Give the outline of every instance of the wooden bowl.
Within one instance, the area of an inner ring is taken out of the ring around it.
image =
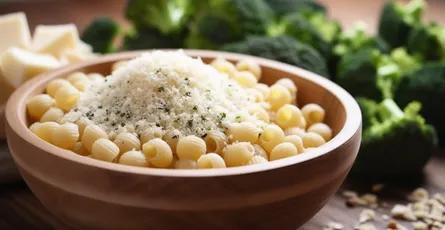
[[[33,79],[23,85],[13,94],[8,102],[6,111],[7,125],[7,138],[14,160],[27,184],[48,210],[68,224],[79,229],[111,229],[122,230],[157,229],[192,229],[196,230],[221,229],[264,229],[295,230],[306,222],[320,210],[337,190],[348,173],[357,155],[361,138],[361,113],[355,100],[343,89],[326,79],[296,67],[265,59],[236,54],[209,51],[187,50],[188,55],[201,57],[206,63],[217,57],[223,57],[232,62],[249,57],[261,65],[263,73],[262,82],[272,84],[281,77],[290,77],[298,87],[298,104],[303,105],[310,102],[319,104],[327,110],[326,122],[333,128],[335,137],[323,146],[297,156],[264,164],[224,169],[184,170],[141,168],[103,162],[80,156],[52,145],[40,139],[28,130],[29,121],[26,114],[26,100],[35,94],[42,93],[47,82],[53,79],[64,77],[76,71],[109,73],[113,62],[139,56],[141,52],[120,53],[101,57],[94,60],[65,67]]]

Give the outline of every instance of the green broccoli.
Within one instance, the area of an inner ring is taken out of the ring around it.
[[[316,50],[309,46],[299,42],[291,37],[283,36],[272,37],[264,36],[251,36],[245,40],[227,45],[223,47],[223,50],[231,52],[242,53],[266,58],[294,65],[321,75],[321,76],[328,77],[326,61]]]
[[[393,1],[386,3],[380,15],[380,19],[378,27],[378,32],[381,37],[389,44],[391,48],[395,48],[404,46],[412,29],[421,23],[421,19],[426,3],[422,0],[411,0],[408,4],[404,5],[402,3]]]
[[[433,22],[427,25],[421,25],[414,28],[411,32],[408,39],[407,44],[408,51],[412,53],[416,53],[422,55],[425,60],[439,60],[445,57],[445,28],[443,28],[435,22]]]
[[[427,121],[436,127],[440,141],[441,146],[445,146],[445,89],[445,63],[441,62],[432,62],[426,64],[420,69],[407,75],[401,79],[401,81],[394,94],[396,102],[403,106],[408,104],[411,100],[417,100],[422,103],[423,107],[421,113]]]
[[[91,45],[93,49],[93,52],[100,53],[109,53],[114,51],[113,44],[116,37],[118,36],[120,29],[119,25],[112,19],[108,17],[98,17],[92,21],[90,25],[86,28],[81,36],[81,40]]]
[[[299,11],[304,11],[319,12],[324,14],[326,13],[326,9],[323,5],[312,0],[266,0],[267,3],[275,13],[277,15],[282,15],[290,13],[298,12]]]
[[[180,48],[182,44],[178,36],[171,36],[163,35],[159,30],[152,28],[145,28],[137,30],[133,30],[128,33],[124,36],[122,50],[140,50],[145,49],[166,48]]]
[[[403,75],[420,67],[420,63],[417,57],[411,56],[403,48],[399,48],[392,51],[390,55],[381,54],[377,49],[366,49],[358,52],[345,55],[341,60],[339,64],[336,82],[354,96],[359,97],[367,97],[367,98],[380,101],[386,98],[392,98],[394,91]]]
[[[403,112],[392,99],[386,99],[379,103],[369,102],[367,99],[358,99],[363,115],[364,123],[361,146],[357,158],[351,171],[352,175],[367,175],[378,178],[383,178],[387,179],[403,175],[411,175],[420,173],[427,162],[434,152],[437,145],[437,138],[435,130],[431,125],[426,124],[423,118],[418,114],[421,107],[420,102],[412,102],[407,105]]]

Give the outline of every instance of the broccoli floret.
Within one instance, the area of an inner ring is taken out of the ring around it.
[[[410,101],[417,100],[422,103],[423,107],[421,113],[427,121],[436,127],[440,141],[441,146],[445,146],[445,77],[445,63],[441,62],[432,62],[426,64],[420,69],[414,72],[408,74],[402,78],[400,83],[395,92],[395,100],[402,106],[407,105]]]
[[[223,47],[223,50],[231,52],[242,53],[266,58],[278,61],[297,66],[321,75],[321,76],[328,77],[325,59],[313,48],[297,41],[291,37],[283,36],[272,37],[264,36],[251,36],[245,40],[227,45]]]
[[[155,1],[139,0],[130,0],[125,11],[125,15],[128,20],[131,21],[136,28],[155,28],[165,35],[176,34],[184,29],[194,12],[194,4],[200,1],[186,0],[159,0]]]
[[[145,28],[137,30],[133,30],[128,33],[124,36],[123,45],[122,50],[140,50],[145,49],[166,48],[181,48],[181,42],[177,36],[171,36],[163,35],[159,30],[152,28]]]
[[[445,57],[445,28],[443,28],[435,22],[433,22],[427,25],[422,25],[418,26],[412,30],[409,36],[407,44],[408,51],[412,53],[416,53],[422,55],[425,60],[439,60]]]
[[[362,126],[363,130],[364,130],[373,125],[377,123],[376,115],[378,106],[378,103],[373,100],[362,97],[357,97],[359,98],[356,98],[358,104],[361,110],[362,114]]]
[[[324,14],[326,13],[326,9],[323,5],[312,0],[266,0],[267,4],[272,8],[276,15],[283,15],[288,13],[292,13],[300,11],[304,11],[319,12]]]
[[[340,62],[337,75],[336,82],[347,90],[352,95],[356,97],[365,97],[379,101],[388,98],[392,98],[394,91],[403,75],[420,67],[420,63],[417,57],[411,56],[408,54],[404,48],[400,48],[393,50],[390,55],[381,54],[377,49],[367,49],[354,53],[345,55]]]
[[[378,28],[378,32],[381,37],[389,44],[391,48],[395,48],[404,46],[412,29],[421,23],[421,19],[426,3],[422,0],[411,0],[408,4],[404,5],[402,3],[393,1],[386,3],[380,15],[380,19]]]
[[[112,19],[108,17],[100,17],[93,20],[90,25],[86,28],[81,37],[81,40],[91,45],[93,49],[93,52],[100,53],[109,53],[114,51],[113,44],[116,37],[118,36],[120,29],[119,25]]]
[[[426,124],[424,120],[418,113],[422,105],[418,102],[412,102],[407,105],[403,112],[392,99],[385,99],[380,103],[369,106],[370,104],[361,107],[363,114],[368,114],[372,117],[363,117],[371,121],[367,127],[363,129],[362,142],[357,158],[351,172],[355,174],[369,175],[385,179],[402,175],[420,173],[427,162],[434,152],[437,145],[437,138],[435,130],[431,125]]]

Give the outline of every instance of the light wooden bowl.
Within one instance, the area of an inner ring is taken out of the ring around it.
[[[294,230],[305,223],[323,207],[337,190],[347,175],[357,155],[361,138],[361,113],[354,99],[343,89],[326,79],[299,68],[269,60],[242,55],[207,51],[187,50],[188,55],[201,57],[206,63],[219,56],[235,61],[245,58],[251,58],[262,66],[264,84],[272,84],[281,77],[288,77],[294,80],[299,89],[298,100],[300,106],[310,102],[319,104],[327,110],[326,122],[333,128],[335,137],[323,146],[297,156],[260,165],[211,170],[183,170],[140,168],[98,161],[63,150],[41,140],[28,130],[29,121],[26,114],[25,101],[35,94],[42,93],[47,82],[55,78],[65,77],[74,71],[97,72],[108,75],[112,62],[137,57],[141,52],[122,53],[101,57],[91,61],[65,67],[31,80],[16,90],[8,102],[6,111],[7,125],[7,138],[11,152],[21,174],[28,185],[45,207],[62,220],[77,229],[105,229],[128,230],[151,229],[161,230],[168,229],[192,229],[196,230],[221,229],[265,229]]]

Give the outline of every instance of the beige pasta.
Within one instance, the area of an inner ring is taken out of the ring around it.
[[[288,142],[294,144],[298,151],[298,154],[305,152],[303,141],[301,137],[296,135],[290,135],[285,137],[284,142]]]
[[[248,71],[252,73],[256,78],[258,81],[261,77],[261,69],[260,65],[253,61],[248,59],[244,59],[237,62],[235,68],[239,71]]]
[[[207,153],[209,154],[202,155],[197,161],[197,167],[198,169],[215,168],[226,168],[226,165],[224,159],[219,155],[215,153]]]
[[[222,152],[224,148],[227,143],[227,136],[223,133],[219,131],[210,131],[204,139],[206,146],[207,152],[211,152],[216,153],[222,155]]]
[[[246,89],[245,89],[248,94],[253,98],[253,102],[258,102],[256,103],[262,102],[264,101],[264,97],[262,93],[258,90],[253,88],[248,88]]]
[[[317,133],[312,132],[308,132],[302,137],[304,148],[318,147],[322,145],[326,142],[322,136]]]
[[[47,111],[53,106],[55,102],[53,98],[46,94],[42,94],[34,96],[27,102],[27,110],[30,116],[34,119],[38,121],[39,121],[46,111]]]
[[[63,117],[64,113],[60,108],[57,108],[53,107],[46,111],[40,119],[40,122],[49,122],[47,121],[59,122],[62,117]]]
[[[261,135],[260,134],[259,142],[260,146],[265,150],[270,153],[273,149],[274,147],[283,142],[285,137],[284,132],[281,128],[276,125],[269,125],[264,128],[264,129]]]
[[[161,127],[154,127],[142,134],[140,138],[141,142],[141,144],[144,144],[149,141],[153,139],[160,138],[164,137],[163,136],[163,131]]]
[[[278,145],[274,148],[270,154],[270,160],[272,161],[281,159],[297,155],[298,153],[297,147],[293,144],[291,143],[285,142]]]
[[[118,134],[115,139],[114,142],[119,148],[121,154],[127,152],[131,150],[140,150],[141,148],[141,143],[139,139],[135,134],[126,132],[125,132]]]
[[[92,152],[92,147],[94,142],[99,139],[108,139],[108,136],[106,132],[102,130],[99,126],[92,124],[90,125],[88,125],[84,130],[81,140],[82,143],[89,152]],[[116,146],[118,149],[119,150],[120,149]]]
[[[271,122],[270,121],[269,117],[269,113],[260,105],[255,103],[256,104],[251,104],[247,109],[249,114],[252,115],[257,116],[255,117],[267,123]]]
[[[234,65],[230,62],[222,58],[219,58],[215,59],[209,64],[214,67],[218,72],[226,74],[231,78],[233,78],[235,73],[237,72],[237,71]]]
[[[55,130],[61,124],[59,124],[55,122],[44,122],[37,126],[34,130],[35,130],[35,134],[42,139],[47,142],[52,143],[52,135]]]
[[[271,123],[276,121],[277,112],[273,111],[268,111],[268,113],[269,119]]]
[[[284,130],[286,136],[295,135],[302,137],[303,137],[306,132],[303,128],[297,127],[290,127]]]
[[[189,159],[180,159],[175,162],[175,169],[196,169],[197,167],[197,162],[195,160]]]
[[[29,128],[30,131],[36,135],[37,135],[37,131],[40,126],[42,123],[38,122],[36,122],[32,124]]]
[[[249,142],[253,144],[257,141],[260,131],[258,127],[256,127],[253,123],[247,122],[243,122],[239,123],[234,123],[229,126],[230,139],[233,141],[244,142]]]
[[[81,118],[77,120],[76,120],[75,124],[78,126],[80,138],[82,139],[85,128],[89,125],[93,123],[89,120],[85,118]]]
[[[270,90],[269,86],[263,83],[258,83],[257,85],[256,83],[255,89],[256,89],[262,93],[263,95],[264,100],[267,100],[269,96],[270,92]]]
[[[72,109],[77,102],[80,97],[80,92],[73,86],[64,86],[58,90],[55,96],[56,106],[67,112],[68,111]]]
[[[249,160],[247,164],[249,165],[262,164],[266,163],[269,161],[263,157],[259,155],[256,155],[254,156]]]
[[[67,77],[67,79],[70,83],[74,85],[74,83],[78,82],[79,81],[89,81],[89,79],[85,73],[80,72],[76,72],[72,74]]]
[[[176,153],[176,150],[177,144],[179,140],[182,136],[181,132],[179,130],[175,129],[170,131],[169,131],[164,135],[163,139],[170,147],[173,153]]]
[[[290,104],[292,100],[291,94],[290,93],[287,88],[281,85],[276,85],[271,86],[269,96],[267,100],[271,105],[271,109],[275,111],[277,110],[286,104]]]
[[[320,106],[316,104],[311,103],[304,106],[301,110],[304,117],[306,121],[308,126],[310,126],[315,123],[320,123],[324,121],[325,114],[325,110]]]
[[[269,158],[269,157],[267,153],[260,145],[256,144],[253,145],[255,150],[255,155],[260,156],[266,159],[267,161]]]
[[[268,102],[264,101],[259,103],[258,104],[266,110],[267,110],[267,111],[271,109],[271,104]]]
[[[326,142],[332,139],[332,129],[327,125],[323,123],[314,123],[316,124],[312,124],[307,130],[307,132],[313,132],[318,134],[323,137],[323,138]]]
[[[148,163],[145,155],[140,151],[127,151],[121,155],[118,161],[119,164],[134,166],[143,167],[148,167]]]
[[[159,168],[165,168],[169,167],[172,163],[173,158],[173,154],[171,149],[170,147],[166,142],[159,138],[156,138],[149,141],[142,146],[142,150],[147,159],[148,162],[152,165]]]
[[[85,91],[85,90],[91,83],[91,81],[89,80],[80,80],[73,83],[73,86],[80,91]]]
[[[198,160],[200,156],[205,154],[206,152],[206,145],[205,141],[198,137],[191,135],[190,135],[180,139],[178,142],[176,152],[179,159],[187,159]]]
[[[72,123],[64,123],[64,124],[57,126],[53,132],[52,133],[52,143],[57,146],[61,148],[67,149],[71,149],[75,146],[79,139],[79,133],[77,125]]]
[[[118,146],[111,141],[105,138],[100,138],[95,141],[92,146],[91,153],[92,153],[92,157],[96,159],[108,162],[115,162],[117,159],[119,155],[119,150]],[[85,132],[85,136],[88,129],[88,126]]]
[[[112,71],[113,72],[119,68],[126,65],[128,62],[129,61],[120,61],[116,62],[113,64],[111,69]]]
[[[71,86],[70,82],[64,79],[54,79],[47,84],[46,89],[46,93],[52,97],[56,97],[55,96],[57,92],[57,91],[63,87],[67,86]]]
[[[246,165],[249,161],[254,155],[255,153],[255,149],[253,145],[251,143],[247,142],[239,142],[226,146],[226,147],[223,151],[224,160],[225,160],[227,166],[230,167],[241,166]]]
[[[253,88],[256,86],[257,82],[257,80],[255,76],[250,72],[244,71],[240,71],[242,72],[236,72],[234,75],[234,80],[238,82],[239,85],[246,88]]]
[[[84,156],[88,156],[90,154],[87,149],[83,146],[81,142],[77,142],[72,149],[72,151],[76,153],[77,154]]]
[[[87,74],[88,79],[92,82],[97,83],[102,83],[104,80],[105,79],[104,76],[98,73],[89,73],[91,74]]]
[[[275,84],[281,85],[288,89],[291,95],[292,101],[296,101],[297,96],[297,92],[298,92],[297,88],[295,84],[291,79],[287,78],[280,78]]]
[[[279,109],[276,114],[275,123],[281,127],[282,129],[286,129],[290,127],[297,127],[304,128],[306,124],[305,124],[303,115],[299,108],[294,105],[288,104],[286,104]]]

